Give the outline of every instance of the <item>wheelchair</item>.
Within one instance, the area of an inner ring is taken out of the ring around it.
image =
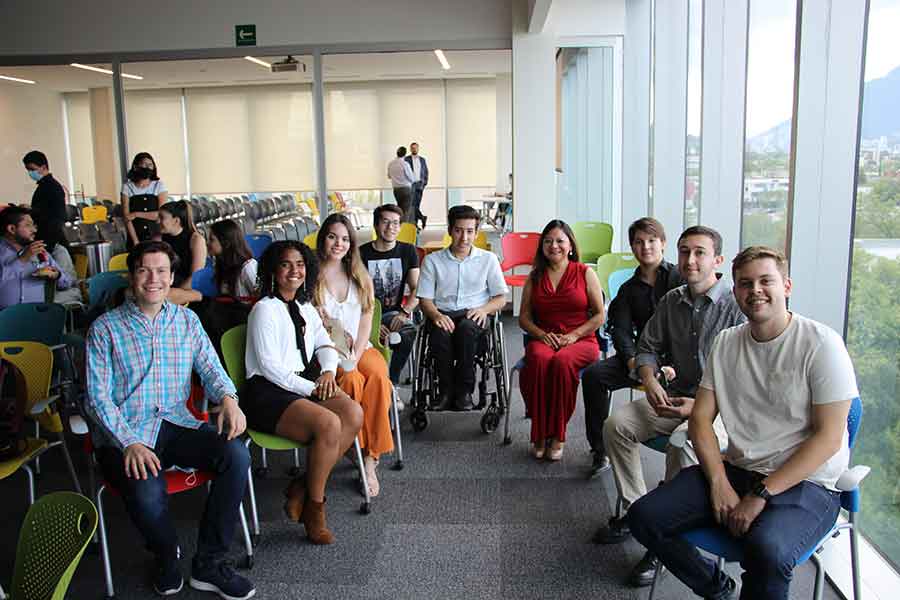
[[[497,428],[501,418],[508,410],[507,358],[503,332],[503,325],[498,312],[488,316],[487,333],[483,335],[475,357],[477,389],[477,397],[472,410],[483,410],[480,426],[485,434],[493,433]],[[432,410],[432,405],[437,401],[439,378],[435,363],[436,358],[430,353],[428,327],[423,324],[418,331],[413,350],[414,366],[410,420],[413,429],[417,432],[425,431],[429,421],[427,413]],[[494,385],[492,390],[488,380],[493,372]]]

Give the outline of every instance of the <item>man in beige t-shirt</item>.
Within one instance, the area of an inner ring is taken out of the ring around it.
[[[697,595],[715,600],[737,598],[739,585],[679,535],[686,531],[720,524],[741,541],[744,551],[743,598],[788,599],[792,572],[799,558],[823,537],[835,523],[840,507],[840,496],[835,485],[849,463],[847,418],[852,400],[859,396],[852,364],[841,337],[825,325],[788,311],[786,305],[792,286],[784,254],[768,247],[749,247],[733,260],[734,295],[749,322],[720,332],[712,345],[690,419],[689,431],[700,465],[682,470],[674,479],[637,501],[627,513],[632,534]],[[728,446],[723,459],[711,424],[718,414],[728,434]]]

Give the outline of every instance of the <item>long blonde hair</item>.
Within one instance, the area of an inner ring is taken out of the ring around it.
[[[341,213],[333,213],[327,217],[319,230],[316,241],[316,251],[321,267],[326,262],[327,258],[325,254],[324,243],[332,225],[341,224],[346,228],[351,246],[341,261],[342,268],[354,286],[360,298],[362,313],[370,312],[373,308],[374,296],[374,287],[367,269],[363,264],[359,254],[355,230],[348,218]],[[319,306],[324,306],[325,281],[323,274],[324,269],[320,267],[319,276],[314,295],[314,303]]]

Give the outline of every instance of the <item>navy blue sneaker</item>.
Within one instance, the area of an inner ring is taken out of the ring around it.
[[[154,591],[161,596],[167,596],[176,594],[181,591],[184,581],[179,568],[177,560],[169,560],[157,559],[157,566],[158,570],[153,585]]]
[[[190,586],[196,590],[214,592],[226,600],[247,600],[255,595],[256,589],[249,580],[236,573],[230,561],[224,560],[218,563],[199,563],[195,560],[193,564]]]

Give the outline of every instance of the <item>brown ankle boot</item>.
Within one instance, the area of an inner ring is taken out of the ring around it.
[[[306,495],[305,480],[301,476],[292,480],[284,491],[284,495],[286,499],[283,509],[286,515],[292,522],[299,522],[302,514]]]
[[[325,500],[322,502],[317,502],[307,498],[304,504],[300,520],[305,527],[308,539],[314,544],[323,545],[334,543],[334,535],[328,530],[325,519]]]

